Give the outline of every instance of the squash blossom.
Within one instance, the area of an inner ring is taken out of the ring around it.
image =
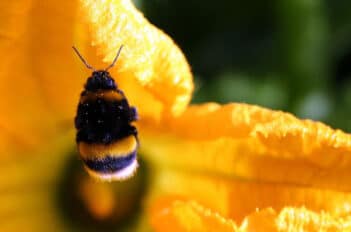
[[[299,120],[290,114],[250,105],[233,103],[224,105],[209,103],[198,105],[189,105],[193,88],[192,74],[185,58],[181,51],[167,35],[149,23],[129,0],[114,0],[96,1],[92,0],[70,1],[6,0],[0,2],[0,49],[2,56],[0,67],[1,86],[0,112],[0,231],[214,231],[351,231],[351,136],[339,130],[335,130],[321,123],[308,120]],[[125,182],[101,183],[93,181],[84,171],[75,150],[73,120],[81,89],[89,73],[73,53],[70,46],[75,45],[94,67],[104,67],[112,61],[118,49],[122,43],[125,47],[116,65],[111,71],[119,86],[126,94],[131,104],[138,108],[140,119],[136,125],[140,133],[140,167],[135,177]]]

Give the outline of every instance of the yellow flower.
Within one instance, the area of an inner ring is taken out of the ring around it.
[[[183,54],[167,35],[150,24],[129,0],[33,1],[25,0],[0,2],[0,48],[3,58],[0,64],[1,93],[0,104],[0,163],[0,231],[85,231],[89,229],[120,229],[123,222],[137,231],[351,231],[351,136],[338,130],[334,130],[321,123],[298,119],[289,114],[243,104],[220,105],[213,103],[198,105],[188,105],[193,88],[192,75]],[[142,164],[137,176],[125,182],[113,183],[98,183],[91,180],[83,171],[74,152],[73,118],[80,91],[88,72],[70,49],[74,43],[94,67],[104,67],[111,62],[120,44],[126,47],[112,73],[132,104],[138,107],[140,118],[137,126],[140,132]]]

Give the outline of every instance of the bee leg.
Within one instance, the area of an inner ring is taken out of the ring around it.
[[[136,136],[137,136],[138,133],[136,128],[134,126],[130,126],[129,131],[130,129],[130,134],[132,134]]]
[[[138,116],[137,109],[134,107],[130,107],[129,115],[130,119],[130,121],[134,121],[138,120]]]

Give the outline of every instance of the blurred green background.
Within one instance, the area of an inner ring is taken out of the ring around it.
[[[168,33],[182,49],[190,62],[195,77],[196,87],[193,102],[198,103],[207,101],[226,102],[243,102],[291,112],[300,117],[318,120],[328,123],[333,127],[341,128],[347,131],[351,131],[351,63],[351,2],[346,0],[323,1],[317,0],[285,0],[267,1],[251,0],[247,1],[229,0],[206,1],[194,0],[133,0],[151,22]]]

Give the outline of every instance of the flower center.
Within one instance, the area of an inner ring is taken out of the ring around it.
[[[135,176],[127,180],[119,182],[99,182],[93,179],[86,173],[80,160],[76,158],[78,154],[72,154],[66,164],[58,193],[58,199],[59,207],[65,220],[79,229],[83,227],[91,231],[112,230],[118,227],[120,229],[128,226],[134,223],[138,218],[138,214],[141,209],[141,202],[146,191],[147,175],[145,163],[139,160],[140,166]]]

